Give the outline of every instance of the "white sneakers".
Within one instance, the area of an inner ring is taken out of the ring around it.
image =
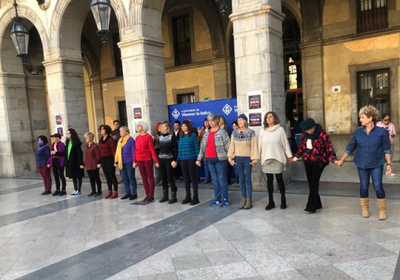
[[[77,190],[75,190],[70,194],[73,195],[79,195],[82,193]]]

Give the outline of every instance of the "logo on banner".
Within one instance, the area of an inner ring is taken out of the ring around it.
[[[173,113],[172,111],[172,116],[176,119],[178,119],[179,115],[180,117],[180,112],[176,109],[174,109]]]
[[[222,110],[226,115],[229,115],[230,114],[232,110],[231,105],[230,107],[227,103]]]

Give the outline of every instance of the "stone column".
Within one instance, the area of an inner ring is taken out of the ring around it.
[[[97,130],[99,126],[105,123],[105,116],[104,111],[103,96],[101,80],[99,73],[93,73],[90,77],[91,91],[93,103],[94,117],[94,131],[91,131],[96,135],[96,139],[98,142],[98,135]]]
[[[263,113],[272,110],[278,114],[281,120],[281,123],[285,123],[285,99],[283,61],[282,24],[284,16],[281,12],[281,1],[270,1],[270,5],[261,4],[259,0],[247,1],[234,0],[233,6],[234,10],[230,17],[233,23],[234,35],[235,57],[238,106],[239,113],[248,112],[248,92],[261,92],[262,96],[262,109]]]
[[[128,124],[131,130],[134,131],[133,106],[138,106],[142,107],[142,112],[143,120],[147,122],[152,130],[154,123],[163,120],[168,120],[168,112],[166,95],[165,74],[163,50],[164,43],[150,38],[137,37],[132,39],[123,41],[119,43],[122,54],[125,94],[128,119]]]
[[[283,59],[282,24],[284,16],[281,12],[281,0],[262,1],[258,0],[247,1],[233,0],[233,12],[230,17],[233,23],[235,55],[237,95],[238,105],[238,113],[249,113],[248,96],[248,92],[257,92],[261,93],[262,118],[267,111],[275,111],[278,115],[281,121],[282,126],[285,126],[286,119],[285,110],[284,68]],[[252,181],[255,189],[266,189],[265,177],[260,168],[259,164],[253,170]],[[284,173],[287,182],[289,179],[289,175]],[[258,132],[260,128],[254,129]]]
[[[55,133],[55,114],[61,114],[64,130],[64,135],[68,128],[72,128],[76,130],[81,139],[83,140],[83,134],[87,132],[89,128],[88,124],[88,120],[86,100],[83,72],[83,61],[79,60],[65,59],[61,58],[44,62],[43,64],[46,69],[46,76],[49,101],[50,122],[51,132]]]
[[[323,50],[321,42],[317,40],[317,42],[302,44],[302,61],[303,83],[303,97],[305,117],[313,118],[316,122],[324,126],[324,94],[323,96],[324,88],[323,65]]]
[[[32,136],[30,115],[26,89],[26,82],[24,74],[6,73],[0,73],[0,167],[0,177],[12,177],[35,173],[36,171],[36,165],[34,151],[32,144]]]

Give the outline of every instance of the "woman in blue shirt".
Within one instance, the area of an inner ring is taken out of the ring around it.
[[[386,213],[386,203],[385,192],[383,188],[382,179],[384,164],[387,161],[387,167],[386,174],[390,175],[392,171],[391,164],[391,153],[389,139],[389,135],[386,130],[375,125],[377,119],[379,115],[379,111],[374,106],[365,106],[359,110],[360,121],[363,127],[356,130],[351,140],[348,145],[342,158],[335,163],[340,167],[348,156],[357,148],[356,154],[353,160],[358,169],[360,184],[360,200],[362,208],[362,215],[365,219],[369,217],[369,199],[368,190],[370,178],[372,176],[372,183],[376,193],[379,210],[379,219],[384,220],[387,218]]]

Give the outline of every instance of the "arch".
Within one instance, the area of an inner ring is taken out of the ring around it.
[[[45,60],[50,57],[50,47],[48,34],[45,27],[40,19],[32,9],[22,4],[18,4],[18,10],[19,16],[23,19],[27,19],[37,30],[39,34],[43,48],[43,52]],[[12,19],[15,15],[14,7],[10,6],[10,8],[6,10],[0,19],[0,46],[2,45],[2,41],[4,37],[4,33],[8,31],[7,28],[12,21]],[[1,55],[0,56],[0,66],[2,62]],[[3,51],[0,49],[0,53]]]
[[[80,26],[76,32],[81,34],[82,29],[87,15],[90,10],[88,1],[64,0],[57,0],[54,10],[49,34],[52,36],[54,45],[52,47],[58,52],[62,44],[62,36],[61,32],[64,25],[68,25],[70,24],[76,28],[76,26]],[[121,31],[128,26],[128,19],[125,7],[122,0],[110,0],[111,5],[113,10],[116,15],[117,20],[119,29],[121,36],[125,33]],[[84,10],[79,10],[80,13],[74,13],[71,3],[84,7]],[[55,57],[53,59],[61,56],[61,53],[55,53]],[[66,54],[62,54],[64,55],[71,56]],[[65,23],[67,20],[68,24]]]

